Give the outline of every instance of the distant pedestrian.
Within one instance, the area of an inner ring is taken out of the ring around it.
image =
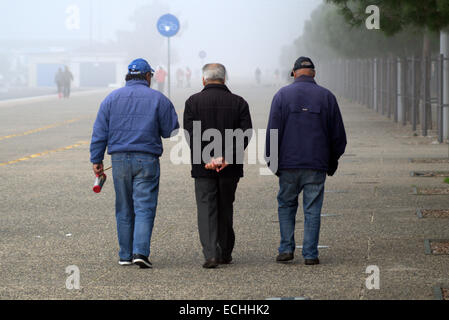
[[[63,73],[63,94],[64,98],[68,98],[70,97],[71,89],[71,84],[73,80],[74,80],[73,75],[67,66],[65,66],[65,69]]]
[[[280,81],[280,74],[279,69],[275,69],[274,73],[275,85],[278,86]]]
[[[119,248],[119,265],[128,265],[135,264],[142,268],[151,268],[153,264],[149,261],[150,251],[150,245],[158,198],[160,174],[159,158],[163,151],[162,138],[169,138],[173,131],[179,128],[178,118],[173,105],[168,98],[159,92],[150,88],[153,70],[145,59],[135,59],[128,67],[129,72],[126,76],[126,86],[110,93],[101,104],[93,129],[90,151],[93,170],[96,175],[103,175],[103,159],[106,148],[111,155],[115,195],[115,207]]]
[[[190,68],[188,67],[186,67],[186,73],[185,71],[186,81],[186,88],[190,88],[191,86],[191,80],[192,72]]]
[[[64,76],[63,72],[61,68],[58,68],[58,71],[56,72],[54,81],[55,81],[57,87],[58,97],[60,99],[62,98],[63,94]]]
[[[318,264],[318,243],[326,173],[331,177],[338,168],[338,160],[344,152],[347,143],[345,130],[339,107],[335,96],[328,90],[318,85],[315,81],[315,68],[313,62],[308,57],[300,57],[295,63],[291,74],[295,79],[294,83],[280,89],[274,97],[271,108],[267,131],[274,129],[278,131],[278,141],[270,141],[270,135],[267,133],[266,150],[266,158],[270,158],[270,144],[277,143],[278,157],[278,169],[276,174],[279,178],[278,213],[281,239],[276,262],[285,262],[293,259],[296,246],[294,237],[295,229],[295,222],[298,206],[298,196],[303,190],[304,228],[304,234],[302,254],[306,265]]]
[[[177,85],[178,88],[182,88],[183,86],[183,82],[185,74],[182,68],[178,68],[176,73]]]
[[[255,77],[257,85],[260,85],[261,83],[261,76],[262,72],[261,72],[260,68],[257,68],[255,72]]]
[[[199,236],[205,259],[204,268],[214,268],[221,264],[229,264],[232,260],[232,253],[235,242],[235,234],[233,228],[233,204],[238,183],[243,174],[243,152],[249,142],[250,136],[242,138],[239,145],[232,143],[228,145],[224,139],[226,130],[240,130],[244,132],[252,128],[251,118],[248,103],[242,98],[230,92],[225,84],[226,70],[222,64],[206,64],[203,69],[203,81],[204,89],[200,92],[191,96],[185,103],[184,118],[184,128],[189,134],[189,143],[191,148],[192,166],[191,174],[195,181],[195,192],[197,207]],[[209,150],[210,159],[203,159],[202,155],[207,145],[201,138],[206,130],[209,131],[214,128],[221,134],[222,142],[213,153]],[[200,128],[195,135],[195,121],[199,122]],[[201,159],[200,163],[195,163],[195,159]],[[195,145],[202,146],[196,150]],[[234,154],[231,160],[229,154]],[[229,155],[228,159],[224,158]]]
[[[156,72],[155,74],[155,78],[157,85],[158,91],[162,93],[164,93],[165,84],[167,73],[161,65]]]

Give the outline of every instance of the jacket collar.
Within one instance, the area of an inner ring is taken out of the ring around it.
[[[317,84],[316,83],[314,79],[314,77],[309,76],[305,75],[301,75],[301,76],[295,79],[295,82],[308,82]]]
[[[226,85],[222,84],[209,84],[205,86],[202,91],[204,91],[210,89],[215,88],[223,90],[230,92],[230,91],[227,87]]]
[[[148,82],[145,80],[141,80],[131,79],[133,80],[129,80],[126,82],[126,86],[143,85],[147,86],[148,88]]]

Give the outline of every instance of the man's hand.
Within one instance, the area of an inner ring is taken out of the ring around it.
[[[95,175],[101,176],[103,173],[103,168],[104,170],[103,163],[98,163],[100,164],[93,164],[93,170]]]
[[[214,171],[219,172],[221,171],[229,165],[224,159],[223,157],[218,157],[220,158],[212,158],[210,162],[205,165],[205,168],[209,170],[216,170]]]

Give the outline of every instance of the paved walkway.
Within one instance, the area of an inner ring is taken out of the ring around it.
[[[32,102],[0,109],[0,137],[11,136],[0,141],[0,164],[18,160],[10,164],[0,165],[0,299],[263,299],[275,297],[305,297],[316,299],[434,299],[432,287],[440,283],[449,284],[448,256],[425,255],[424,239],[449,238],[449,219],[417,219],[416,208],[448,208],[447,196],[420,196],[412,194],[412,187],[446,187],[441,178],[419,178],[410,176],[410,170],[447,170],[447,164],[418,164],[408,162],[411,157],[447,157],[447,145],[434,145],[431,138],[411,137],[411,131],[372,111],[344,100],[340,101],[349,141],[338,173],[327,181],[322,223],[320,258],[322,265],[304,266],[299,248],[293,263],[285,265],[275,263],[279,238],[276,195],[278,189],[277,178],[259,175],[259,165],[247,165],[244,177],[239,185],[235,207],[236,244],[233,264],[213,270],[200,268],[203,261],[196,224],[196,210],[189,165],[172,165],[169,160],[170,149],[174,142],[166,141],[164,155],[161,160],[162,172],[159,203],[152,243],[152,270],[118,266],[112,178],[108,178],[103,192],[97,196],[91,190],[93,178],[89,161],[88,143],[94,117],[103,96],[98,93],[76,97],[66,101]],[[234,87],[230,87],[249,101],[255,127],[265,128],[270,103],[276,87]],[[365,285],[366,267],[377,265],[380,271],[380,290],[368,290]],[[66,290],[66,266],[75,265],[80,269],[80,290]],[[180,118],[185,100],[193,90],[176,92],[174,99]],[[303,211],[297,217],[296,238],[300,246],[303,233]]]

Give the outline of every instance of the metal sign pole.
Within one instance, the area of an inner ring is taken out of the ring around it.
[[[171,99],[171,77],[170,60],[170,37],[167,37],[168,51],[168,98]]]
[[[204,65],[204,62],[207,55],[205,51],[203,50],[199,52],[199,57],[201,60],[201,69]]]
[[[89,28],[89,42],[90,50],[92,50],[93,40],[93,0],[90,1],[90,5]]]
[[[167,37],[167,54],[168,62],[167,66],[168,76],[168,98],[171,99],[171,77],[170,54],[170,37],[171,37],[177,34],[180,28],[180,24],[178,19],[174,16],[170,14],[165,14],[159,18],[157,24],[157,28],[159,32],[162,36]]]

